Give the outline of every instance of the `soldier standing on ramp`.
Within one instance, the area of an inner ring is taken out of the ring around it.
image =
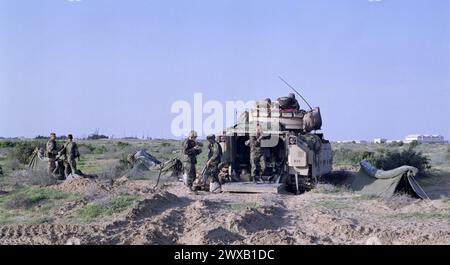
[[[192,192],[193,190],[193,183],[196,177],[196,167],[197,159],[196,157],[200,154],[202,150],[196,140],[198,135],[196,131],[191,131],[188,138],[183,142],[182,152],[183,156],[183,162],[184,172],[187,176],[186,185]]]
[[[65,175],[66,177],[71,173],[75,175],[77,171],[76,158],[80,159],[80,154],[78,150],[77,144],[73,141],[73,136],[69,133],[67,142],[64,145],[63,149],[59,152],[61,156],[62,155],[65,155],[64,165],[65,167]]]
[[[258,123],[256,131],[256,135],[252,136],[251,135],[249,140],[247,140],[245,144],[250,147],[250,154],[251,172],[251,176],[254,182],[261,180],[261,177],[264,173],[266,169],[266,163],[264,154],[261,148],[261,141],[263,137],[261,135],[261,130],[259,125]]]
[[[220,145],[216,140],[216,136],[213,134],[206,137],[209,143],[208,147],[209,151],[208,156],[208,160],[206,164],[206,169],[204,179],[204,183],[205,185],[209,184],[209,181],[215,182],[216,179],[218,179],[219,167],[220,162],[221,164],[222,150],[222,149]]]
[[[53,175],[56,168],[56,157],[58,153],[57,148],[56,138],[56,134],[55,133],[51,133],[50,135],[50,139],[48,141],[46,145],[46,151],[48,159],[48,173]]]

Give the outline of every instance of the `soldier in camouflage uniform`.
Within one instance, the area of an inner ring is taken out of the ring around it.
[[[262,138],[260,130],[257,130],[256,136],[250,136],[250,137],[249,141],[248,139],[245,144],[250,147],[250,154],[251,172],[251,176],[254,182],[255,182],[261,179],[260,177],[263,175],[266,169],[266,165],[265,156],[262,149],[261,148],[261,142]]]
[[[75,175],[77,171],[76,158],[80,159],[80,154],[78,150],[77,144],[73,141],[73,136],[69,133],[67,142],[65,143],[63,148],[60,152],[60,155],[64,155],[65,157],[64,163],[65,169],[65,175],[66,177],[71,173]]]
[[[201,147],[196,140],[198,135],[195,131],[191,131],[188,138],[183,142],[182,150],[183,158],[183,162],[184,172],[187,176],[186,185],[190,190],[193,190],[193,183],[196,177],[196,165],[197,161],[196,157],[201,153]]]
[[[48,141],[46,145],[46,152],[48,159],[48,173],[53,175],[56,169],[56,157],[58,153],[57,148],[56,138],[56,134],[55,133],[51,133],[50,135],[50,139]]]
[[[209,143],[208,147],[209,151],[208,156],[208,160],[206,164],[206,170],[204,176],[204,185],[208,185],[210,181],[215,182],[215,181],[218,177],[219,171],[219,165],[221,162],[222,152],[222,148],[218,142],[217,143],[216,138],[214,134],[207,136],[207,139]]]

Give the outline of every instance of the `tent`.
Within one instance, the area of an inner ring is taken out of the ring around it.
[[[409,166],[403,166],[387,171],[382,170],[375,167],[366,160],[362,160],[360,163],[360,168],[359,172],[347,172],[333,173],[334,176],[339,175],[340,177],[339,183],[334,183],[346,186],[352,190],[362,194],[384,197],[391,197],[398,193],[406,193],[416,198],[429,199],[429,197],[418,183],[415,178],[418,172],[417,168]]]

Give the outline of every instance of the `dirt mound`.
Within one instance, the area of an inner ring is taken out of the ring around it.
[[[243,241],[245,238],[241,235],[221,227],[217,227],[205,233],[205,240],[210,244],[232,244],[237,241]]]
[[[153,194],[149,197],[139,202],[137,206],[133,208],[127,216],[127,219],[135,220],[137,219],[148,218],[154,215],[159,214],[163,212],[167,209],[182,204],[182,200],[175,195],[171,193],[167,192],[163,192],[161,193]]]
[[[63,191],[68,193],[89,194],[95,194],[99,195],[106,194],[111,191],[111,185],[106,184],[101,182],[97,180],[84,178],[76,178],[74,179],[67,180],[59,184],[52,186],[52,188]]]
[[[442,200],[435,201],[417,200],[402,196],[389,199],[366,197],[346,191],[327,190],[307,193],[299,196],[268,194],[229,194],[189,193],[181,183],[176,183],[164,190],[144,192],[152,185],[147,181],[126,181],[108,186],[96,180],[78,179],[60,184],[55,187],[68,192],[89,193],[90,189],[108,193],[110,197],[123,192],[139,193],[143,198],[130,209],[114,216],[109,222],[89,225],[53,224],[31,225],[13,225],[0,227],[0,244],[446,244],[450,244],[449,202]],[[54,222],[60,222],[64,214],[68,214],[83,206],[79,201],[68,203],[61,207],[61,216]]]
[[[268,207],[264,207],[260,209],[247,209],[240,213],[234,215],[234,219],[238,229],[242,228],[248,233],[254,233],[263,230],[275,230],[281,227],[286,223],[283,219],[284,214],[282,209],[277,207],[270,206]]]

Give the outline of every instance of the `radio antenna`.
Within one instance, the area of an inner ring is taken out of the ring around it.
[[[312,109],[312,107],[311,106],[301,94],[292,86],[280,76],[278,76],[281,81],[282,81],[290,88],[299,96],[300,96],[303,101],[307,104],[311,111]]]

